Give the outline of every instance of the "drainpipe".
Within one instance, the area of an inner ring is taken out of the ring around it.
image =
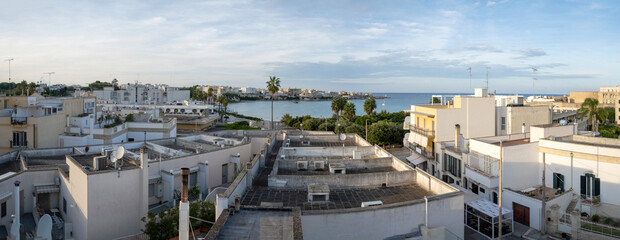
[[[425,225],[428,229],[429,228],[428,223],[428,200],[427,196],[424,196],[425,204]]]
[[[188,192],[189,168],[181,168],[182,181],[182,185],[181,196],[179,216],[179,240],[189,240],[189,211]]]
[[[21,227],[20,216],[20,196],[19,189],[20,181],[15,181],[14,184],[14,190],[13,197],[15,209],[14,214],[14,220],[11,229],[11,234],[13,235],[13,239],[18,240],[20,240],[21,234],[21,230],[20,225]]]

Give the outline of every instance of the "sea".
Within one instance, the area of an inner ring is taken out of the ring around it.
[[[384,110],[388,112],[397,112],[410,109],[412,104],[428,104],[433,95],[472,95],[463,93],[372,93],[376,97],[385,97],[385,99],[376,99],[377,107],[375,111],[380,112]],[[283,115],[287,113],[294,117],[299,116],[311,115],[313,117],[330,117],[334,114],[331,108],[331,100],[325,100],[323,101],[299,101],[296,103],[293,101],[274,101],[274,121],[279,121]],[[237,103],[232,103],[228,105],[228,111],[236,112],[248,116],[258,117],[268,121],[271,117],[271,101],[244,101]],[[363,106],[365,99],[354,99],[349,101],[356,105],[356,115],[364,115]],[[557,94],[542,94],[548,96],[557,96]],[[521,93],[526,99],[529,95]],[[503,95],[512,95],[510,94],[500,94]]]

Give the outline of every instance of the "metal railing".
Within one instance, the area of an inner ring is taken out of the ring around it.
[[[414,132],[420,134],[424,135],[427,137],[434,137],[435,135],[435,131],[430,129],[426,129],[420,128],[415,125],[410,125],[409,129]]]
[[[27,148],[28,144],[28,142],[27,141],[19,142],[14,144],[14,143],[11,139],[10,141],[9,139],[11,148]]]
[[[584,204],[593,206],[597,206],[600,205],[601,199],[600,200],[600,195],[594,196],[589,196],[585,194],[581,194],[581,203]]]
[[[14,125],[26,125],[27,123],[27,117],[11,117],[11,124]]]
[[[588,220],[582,219],[581,220],[581,229],[584,230],[595,233],[615,238],[620,238],[620,228],[618,228],[611,226],[594,222]]]

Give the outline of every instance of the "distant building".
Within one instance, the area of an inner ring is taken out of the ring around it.
[[[77,98],[66,97],[60,98],[26,97],[13,96],[15,97],[0,97],[0,136],[5,136],[6,138],[0,142],[0,154],[8,152],[17,149],[47,148],[59,146],[58,136],[64,133],[69,117],[78,116],[88,112],[94,112],[94,106],[93,99]]]
[[[121,85],[121,89],[115,91],[113,87],[106,87],[102,90],[96,90],[92,92],[97,98],[98,101],[110,103],[125,104],[159,104],[178,101],[189,100],[190,97],[189,90],[181,90],[175,87],[169,87],[166,85],[135,84],[131,85]]]

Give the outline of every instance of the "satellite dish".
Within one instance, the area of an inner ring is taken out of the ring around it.
[[[115,163],[118,159],[120,159],[124,156],[125,152],[125,150],[123,146],[118,146],[120,147],[115,148],[111,155],[111,161]]]
[[[342,135],[341,133],[339,137],[340,139],[342,141],[346,140],[347,136],[346,138],[346,134],[342,133]]]
[[[47,239],[51,240],[52,238],[51,232],[52,230],[53,224],[52,219],[49,214],[45,214],[39,221],[37,225],[36,234],[37,238]]]

